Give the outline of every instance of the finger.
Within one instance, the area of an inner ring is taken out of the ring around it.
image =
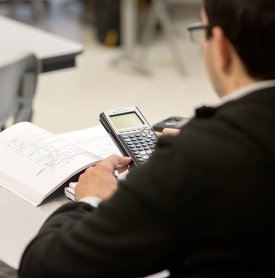
[[[129,157],[125,157],[116,155],[112,155],[108,157],[101,163],[103,163],[108,164],[111,168],[115,169],[119,166],[125,166],[130,164],[128,163],[130,163],[132,159]]]
[[[164,128],[162,133],[164,137],[165,136],[175,136],[179,134],[180,130],[178,129],[168,128]]]
[[[129,165],[121,166],[120,164],[116,169],[118,172],[120,174],[124,172],[129,169]]]
[[[121,157],[121,159],[118,166],[127,166],[131,163],[132,159],[131,157]]]
[[[162,133],[157,131],[155,131],[155,134],[157,138],[160,138],[162,135]]]

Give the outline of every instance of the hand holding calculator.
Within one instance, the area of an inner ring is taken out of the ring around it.
[[[147,161],[154,150],[156,145],[157,139],[153,130],[140,111],[137,107],[131,106],[132,107],[127,107],[106,111],[100,114],[99,120],[111,137],[121,151],[123,155],[132,157],[133,163],[137,165],[141,164]]]

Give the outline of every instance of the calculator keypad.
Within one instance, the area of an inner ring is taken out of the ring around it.
[[[153,131],[149,130],[144,130],[141,132],[129,135],[122,135],[122,136],[128,147],[130,151],[134,154],[136,158],[139,163],[143,163],[148,160],[155,148],[156,142],[157,144],[157,139]]]

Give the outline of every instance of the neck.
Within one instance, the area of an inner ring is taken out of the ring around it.
[[[238,78],[231,80],[225,85],[226,89],[225,96],[229,95],[235,91],[247,86],[252,85],[258,82],[260,80],[254,79],[250,77],[245,76],[245,77],[240,78],[239,76]]]
[[[231,93],[244,87],[252,85],[260,81],[260,80],[257,79],[252,77],[248,74],[247,70],[238,55],[233,51],[230,65],[223,74],[224,92],[224,96],[230,95]]]

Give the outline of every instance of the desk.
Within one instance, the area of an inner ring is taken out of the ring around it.
[[[14,268],[18,268],[23,252],[26,246],[33,238],[49,215],[54,212],[57,208],[69,201],[64,195],[64,187],[62,186],[50,195],[41,205],[37,207],[33,206],[14,194],[5,189],[0,185],[0,237],[0,259]],[[121,154],[102,126],[97,126],[92,128],[66,133],[59,136],[76,143],[96,154],[104,158],[105,158],[111,154]],[[149,276],[151,278],[161,278],[168,277],[168,273],[165,271],[158,274]]]
[[[63,190],[61,189],[51,195],[48,200],[42,203],[42,205],[38,207],[33,206],[22,199],[11,193],[0,186],[0,221],[1,225],[0,240],[0,259],[13,267],[18,268],[22,253],[24,250],[27,244],[34,236],[40,228],[42,224],[53,211],[66,202],[68,202],[63,193]]]
[[[52,195],[48,201],[43,202],[41,206],[35,207],[13,194],[9,192],[0,186],[0,211],[1,209],[0,216],[1,229],[0,238],[0,259],[14,268],[18,268],[23,251],[28,243],[36,234],[48,216],[68,200],[64,196],[63,191],[56,192]],[[164,278],[169,276],[169,272],[163,270],[163,272],[148,276],[148,278]]]
[[[26,246],[38,231],[48,216],[59,207],[66,202],[70,202],[64,195],[64,186],[62,186],[50,195],[41,205],[37,207],[33,206],[14,194],[4,189],[0,184],[0,259],[10,265],[16,268],[18,267],[23,252]],[[58,135],[68,140],[80,145],[93,153],[105,158],[111,154],[121,154],[103,127],[101,125],[94,127]]]
[[[0,49],[1,55],[5,55],[10,51],[21,50],[19,51],[25,50],[30,51],[35,53],[41,62],[42,66],[41,72],[45,72],[62,69],[76,66],[76,56],[84,51],[81,44],[62,38],[39,29],[27,25],[2,16],[0,16],[0,42],[1,40]]]
[[[69,201],[64,196],[63,191],[60,190],[49,197],[49,199],[44,202],[39,207],[35,207],[13,194],[6,190],[0,186],[0,221],[1,225],[0,242],[0,260],[17,269],[26,246],[29,242],[36,234],[48,216],[64,203]],[[154,275],[150,275],[148,278],[164,278],[169,276],[169,272],[165,271]]]

